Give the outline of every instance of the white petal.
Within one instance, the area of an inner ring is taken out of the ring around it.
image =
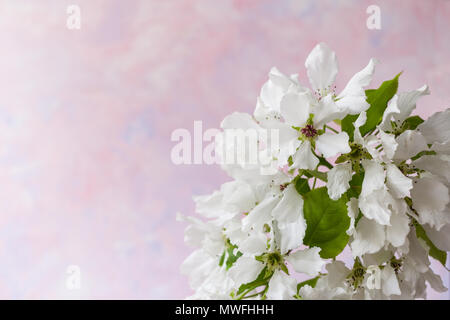
[[[413,160],[413,165],[418,168],[429,172],[438,176],[444,177],[450,184],[450,159],[444,155],[439,156],[437,155],[425,155],[414,161]]]
[[[278,204],[279,198],[278,196],[273,196],[268,194],[266,198],[261,202],[253,209],[250,212],[242,221],[244,231],[247,231],[253,228],[257,230],[261,230],[265,224],[271,222],[272,218],[272,211],[274,207]]]
[[[397,102],[398,102],[398,98],[399,98],[397,94],[396,94],[389,100],[388,105],[383,114],[382,122],[379,126],[381,130],[386,131],[390,131],[392,130],[392,126],[391,122],[394,115],[400,113]]]
[[[313,49],[305,61],[305,65],[310,82],[314,90],[319,90],[328,89],[334,83],[336,76],[338,72],[338,67],[336,55],[325,43],[320,43]]]
[[[240,181],[230,181],[222,185],[220,191],[216,191],[210,195],[197,196],[193,197],[196,204],[196,211],[200,214],[207,217],[218,217],[228,213],[242,213],[247,212],[252,208],[253,208],[256,201],[253,191],[248,183]]]
[[[350,188],[349,182],[352,177],[352,170],[351,163],[345,163],[343,164],[338,164],[327,173],[327,184],[328,194],[332,200],[337,200]]]
[[[349,140],[348,134],[345,132],[341,132],[337,134],[325,133],[319,136],[316,142],[317,149],[323,154],[325,158],[332,157],[340,153],[344,154],[350,152],[351,150],[348,142]]]
[[[295,154],[293,156],[293,163],[291,167],[291,168],[302,169],[307,169],[312,170],[316,169],[316,168],[319,163],[319,161],[316,156],[312,153],[311,149],[311,145],[309,141],[305,140],[307,141],[302,142],[299,148]]]
[[[206,217],[216,217],[221,215],[224,213],[224,209],[222,199],[223,199],[223,195],[220,191],[216,191],[210,195],[194,196],[193,199],[196,205],[196,212]]]
[[[223,228],[225,229],[223,232],[229,239],[232,243],[238,246],[240,246],[241,242],[246,240],[248,237],[248,232],[244,232],[242,229],[242,219],[240,215],[236,215],[231,219],[224,223]]]
[[[347,300],[352,299],[352,295],[349,290],[347,290],[341,287],[329,288],[321,285],[321,283],[326,283],[325,278],[321,277],[318,281],[315,288],[313,288],[309,285],[302,286],[299,292],[299,294],[303,299],[308,300]]]
[[[409,243],[409,251],[405,262],[409,261],[413,265],[414,269],[421,273],[425,272],[429,269],[430,263],[428,256],[428,248],[425,243],[422,239],[417,238],[415,233],[411,232],[408,237]]]
[[[290,223],[284,224],[277,226],[279,234],[277,237],[278,245],[281,252],[284,253],[290,250],[296,249],[302,245],[305,233],[306,227],[306,223],[302,215],[297,221]]]
[[[221,128],[226,129],[251,129],[249,128],[256,129],[260,129],[260,127],[252,117],[252,116],[246,113],[235,112],[225,117],[221,123]]]
[[[450,224],[446,224],[448,225],[443,226],[439,231],[427,225],[423,225],[423,229],[424,228],[427,235],[437,248],[444,251],[450,251]]]
[[[307,93],[288,93],[282,98],[281,103],[281,114],[286,122],[290,125],[299,127],[303,127],[308,119],[310,111],[310,102],[309,97]]]
[[[286,260],[291,264],[296,272],[300,273],[304,273],[312,277],[314,277],[318,275],[322,269],[322,267],[327,263],[320,257],[319,253],[321,249],[317,247],[313,247],[305,250],[300,250],[290,254]]]
[[[224,204],[228,209],[229,211],[242,213],[247,212],[254,207],[256,200],[251,186],[247,183],[240,181],[230,181],[232,182],[224,183],[221,187],[221,191],[223,194],[223,200]]]
[[[366,102],[366,96],[364,88],[369,85],[372,79],[376,63],[378,62],[374,59],[371,59],[368,64],[365,68],[354,75],[350,80],[342,92],[339,94],[337,103],[340,109],[350,114],[357,114],[368,109],[370,105]]]
[[[447,109],[444,111],[436,113],[426,120],[426,121],[419,125],[417,129],[422,133],[428,143],[433,143],[438,142],[443,143],[450,140],[450,109]]]
[[[438,292],[442,293],[447,291],[447,289],[444,285],[441,277],[433,272],[430,268],[424,275],[426,281],[430,284],[431,288]]]
[[[296,288],[297,284],[295,279],[285,274],[284,272],[277,270],[273,275],[269,283],[269,288],[266,295],[268,299],[273,300],[291,300],[296,293]]]
[[[417,100],[422,96],[430,93],[428,86],[425,85],[420,88],[416,90],[408,92],[403,92],[394,96],[389,102],[388,106],[385,111],[383,115],[383,120],[380,126],[383,130],[392,130],[392,126],[391,121],[395,121],[398,126],[402,124],[406,118],[410,116],[413,110],[415,109]]]
[[[380,151],[375,148],[379,145],[380,141],[381,140],[377,137],[373,135],[366,136],[363,140],[362,146],[367,150],[374,160],[375,159],[380,159],[384,158],[382,155],[381,151]]]
[[[262,232],[252,232],[247,238],[239,243],[239,251],[245,254],[256,255],[262,254],[267,248],[267,236]]]
[[[350,225],[347,231],[346,232],[349,236],[353,235],[353,234],[355,230],[355,223],[356,219],[358,216],[359,212],[358,199],[354,198],[351,198],[347,203],[348,216],[350,217]]]
[[[355,128],[359,128],[365,124],[367,120],[367,114],[364,110],[363,112],[361,112],[356,120],[355,119],[354,126]]]
[[[253,115],[256,121],[263,127],[269,126],[270,128],[270,124],[275,122],[279,122],[281,117],[279,109],[279,105],[277,110],[272,109],[271,107],[265,104],[261,98],[262,97],[257,97],[257,102],[254,110]],[[280,96],[280,100],[281,98],[283,96]]]
[[[398,114],[394,114],[394,118],[400,125],[404,120],[411,115],[412,111],[415,109],[417,100],[422,96],[430,94],[429,87],[425,85],[418,89],[408,92],[403,92],[398,95],[397,106],[400,111]]]
[[[277,156],[278,160],[278,164],[281,168],[288,163],[288,158],[292,155],[294,155],[298,147],[300,146],[301,142],[298,138],[299,135],[297,131],[292,128],[284,123],[280,123],[278,127],[271,129],[274,130],[278,130],[278,138],[279,148]],[[277,141],[271,142],[271,149],[276,150],[277,145]]]
[[[449,141],[442,143],[436,142],[432,145],[431,149],[435,151],[439,154],[441,154],[450,155],[450,139]]]
[[[273,227],[278,229],[277,241],[281,251],[284,252],[297,248],[302,244],[306,229],[306,222],[303,215],[303,200],[296,190],[294,185],[290,184],[283,192],[283,197],[276,207],[273,209],[272,214],[275,219],[277,219],[277,224]]]
[[[367,160],[362,160],[362,164],[365,170],[364,178],[362,186],[361,195],[364,197],[371,194],[375,190],[380,189],[384,187],[385,173],[383,166],[375,160]]]
[[[449,213],[444,211],[450,200],[448,188],[438,180],[426,177],[420,179],[416,180],[411,191],[411,196],[413,204],[413,208],[417,211],[419,216],[418,219],[421,224],[427,223],[438,230],[449,221]]]
[[[380,139],[385,153],[388,158],[388,159],[392,159],[394,157],[397,146],[398,146],[394,135],[392,134],[388,134],[381,130],[380,131]]]
[[[428,149],[427,143],[426,143],[425,139],[420,132],[410,130],[406,130],[401,134],[397,137],[397,141],[398,145],[393,159],[403,160],[407,160],[416,155],[420,152]]]
[[[287,223],[291,223],[303,218],[303,199],[299,193],[295,190],[295,185],[291,183],[286,188],[283,192],[283,197],[277,205],[273,210],[272,214],[274,218],[276,218],[279,223],[279,225]]]
[[[286,90],[295,83],[293,82],[292,78],[286,75],[279,71],[276,67],[272,67],[268,75],[270,80],[271,81],[276,85],[285,89]]]
[[[356,231],[354,235],[354,239],[351,245],[352,253],[353,257],[360,257],[367,253],[374,253],[380,250],[384,246],[385,240],[385,227],[381,225],[372,220],[362,217],[357,224]]]
[[[401,293],[397,277],[393,268],[389,265],[389,264],[385,266],[381,272],[382,287],[382,291],[384,295],[388,296],[395,295],[400,295]]]
[[[386,169],[386,184],[388,188],[391,193],[395,198],[399,199],[410,196],[410,191],[412,188],[413,184],[412,180],[404,175],[398,168],[398,167],[393,164],[387,164]]]
[[[284,95],[288,90],[290,86],[294,84],[288,77],[280,72],[277,68],[273,67],[269,74],[269,80],[265,83],[261,89],[260,96],[262,103],[270,109],[278,113],[280,110],[280,104],[281,100]]]
[[[384,249],[378,251],[378,252],[371,254],[365,254],[363,258],[363,265],[367,266],[374,265],[376,266],[384,264],[384,263],[392,258],[392,253],[390,250],[386,250],[386,248],[382,248]]]
[[[236,287],[238,287],[242,284],[250,282],[255,280],[264,267],[264,264],[258,261],[251,257],[242,256],[235,262],[228,272],[231,278],[235,281]]]
[[[342,97],[338,100],[336,102],[337,105],[343,114],[350,114],[354,115],[366,110],[370,107],[366,100],[366,96],[364,90],[360,90],[359,95],[356,91],[353,95],[347,95]]]
[[[350,271],[345,265],[342,261],[338,261],[336,260],[326,265],[326,269],[328,272],[327,278],[328,286],[331,288],[337,287],[342,285]]]
[[[207,254],[202,250],[196,250],[187,257],[182,264],[180,268],[181,273],[189,276],[189,283],[192,289],[196,289],[201,286],[207,277],[211,272],[217,265],[217,261]]]
[[[359,207],[364,216],[370,219],[375,220],[378,224],[385,225],[390,225],[391,210],[390,207],[394,204],[394,200],[386,188],[383,188],[372,191],[370,194],[363,196],[359,196]]]
[[[367,119],[367,115],[365,111],[363,111],[363,113],[362,111],[356,120],[355,119],[354,126],[355,127],[354,134],[354,142],[360,145],[365,145],[365,143],[364,139],[361,135],[359,128],[364,125]]]
[[[399,247],[403,245],[410,230],[409,223],[409,218],[403,213],[392,213],[390,221],[391,225],[386,227],[386,237],[389,242],[395,247]]]
[[[345,113],[340,110],[334,100],[332,95],[328,93],[328,95],[321,99],[315,107],[314,105],[314,127],[319,128],[331,121],[338,119],[340,119],[345,116]]]

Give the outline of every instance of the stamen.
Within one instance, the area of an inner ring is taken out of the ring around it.
[[[328,86],[327,88],[321,89],[316,89],[313,93],[319,102],[323,97],[324,97],[331,93],[334,99],[336,96],[336,85],[331,85],[333,86]]]
[[[312,125],[308,124],[303,129],[302,127],[301,132],[305,137],[310,138],[311,138],[317,135],[317,131]]]

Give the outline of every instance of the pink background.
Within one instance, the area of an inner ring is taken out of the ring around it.
[[[179,273],[179,265],[191,250],[183,244],[183,224],[175,222],[175,212],[193,213],[192,195],[211,192],[228,179],[217,166],[195,165],[174,166],[170,161],[171,134],[177,127],[193,131],[193,120],[202,120],[204,128],[217,128],[222,118],[232,111],[251,112],[270,67],[275,66],[287,73],[300,72],[300,81],[306,85],[304,61],[316,42],[326,41],[337,53],[341,68],[337,82],[339,91],[351,75],[365,66],[371,56],[380,60],[373,87],[403,70],[399,90],[415,89],[427,82],[433,94],[422,99],[418,106],[422,117],[450,106],[450,1],[440,0],[353,1],[349,0],[270,1],[266,0],[222,0],[218,1],[158,0],[95,0],[46,1],[0,0],[0,298],[182,298],[191,293],[186,278]],[[82,30],[67,30],[66,25],[66,9],[68,4],[77,4],[81,7]],[[82,290],[71,291],[66,288],[66,267],[73,264],[81,268]],[[368,30],[366,9],[371,3],[381,7],[382,30]],[[443,267],[436,267],[448,284],[448,274]],[[431,297],[448,299],[447,293],[440,295],[431,292]]]

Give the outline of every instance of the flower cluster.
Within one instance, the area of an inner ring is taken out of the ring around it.
[[[382,83],[378,89],[365,89],[371,82],[377,60],[371,59],[365,68],[353,76],[341,92],[337,92],[334,83],[338,70],[336,54],[325,44],[321,43],[312,50],[305,62],[311,89],[302,86],[297,75],[286,76],[275,68],[270,71],[268,80],[263,86],[253,114],[233,113],[222,122],[222,129],[237,129],[278,130],[276,145],[265,140],[255,152],[263,155],[277,171],[262,175],[258,164],[222,164],[223,168],[233,180],[222,185],[220,189],[209,195],[195,197],[196,210],[203,218],[178,216],[180,220],[189,222],[185,235],[186,243],[197,248],[182,264],[182,272],[188,276],[195,293],[191,299],[401,299],[426,298],[426,283],[439,293],[446,290],[440,277],[430,267],[430,256],[445,265],[450,243],[450,109],[435,114],[425,121],[412,113],[420,96],[430,94],[427,86],[408,92],[397,93],[399,75]],[[350,265],[336,258],[352,257]]]

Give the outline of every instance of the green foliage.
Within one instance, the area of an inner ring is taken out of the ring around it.
[[[377,125],[381,123],[383,114],[386,108],[388,103],[396,93],[398,88],[398,79],[401,74],[399,72],[392,80],[384,81],[378,89],[370,89],[366,90],[366,99],[370,106],[366,112],[367,114],[367,122],[362,126],[360,128],[361,135],[363,136],[375,129]],[[347,132],[351,140],[353,140],[354,132],[354,122],[358,117],[358,115],[348,115],[343,119],[341,123],[343,131]],[[413,124],[417,119],[411,121]]]
[[[226,248],[223,253],[219,261],[219,266],[223,266],[224,262],[226,266],[226,270],[228,270],[242,255],[242,253],[238,251],[235,254],[234,252],[237,247],[238,246],[233,245],[228,239],[227,241]]]
[[[308,180],[303,178],[296,178],[295,181],[295,187],[297,191],[300,195],[303,195],[307,193],[311,190],[308,183]]]
[[[268,286],[268,283],[273,274],[273,272],[268,272],[268,268],[264,266],[264,269],[263,269],[255,280],[245,284],[242,284],[239,288],[237,292],[237,295],[241,295],[245,292],[249,292],[259,287],[264,286]]]
[[[358,198],[361,192],[363,180],[364,180],[364,173],[365,172],[361,171],[359,173],[355,173],[349,183],[350,187],[347,192],[347,195],[349,199],[353,197]]]
[[[383,114],[386,108],[388,103],[396,93],[398,88],[398,79],[401,74],[402,73],[398,73],[392,80],[384,81],[381,86],[377,89],[366,90],[367,101],[370,105],[370,107],[367,111],[367,120],[365,124],[361,128],[360,126],[360,131],[363,136],[372,130],[381,122]]]
[[[335,201],[329,198],[326,186],[312,190],[304,195],[304,217],[307,223],[307,227],[303,243],[311,247],[316,246],[321,248],[320,254],[322,258],[334,258],[344,249],[348,242],[349,237],[346,233],[350,223],[350,218],[348,217],[346,204],[347,200],[347,196],[342,196],[339,200]]]
[[[420,124],[424,122],[424,121],[421,117],[416,115],[417,116],[413,116],[409,117],[404,121],[402,130],[415,130]]]
[[[298,295],[300,290],[303,286],[308,285],[312,287],[313,289],[316,286],[317,282],[320,277],[321,276],[317,276],[317,277],[311,279],[298,283],[297,288],[297,295]]]
[[[347,115],[341,122],[341,127],[342,131],[347,132],[347,133],[349,136],[350,141],[353,141],[354,137],[354,130],[355,130],[354,126],[354,122],[358,117],[358,115]]]
[[[417,237],[423,239],[430,248],[429,255],[440,262],[445,268],[445,266],[447,257],[447,253],[437,248],[431,240],[427,236],[425,231],[421,225],[417,223],[416,226],[416,233]]]

